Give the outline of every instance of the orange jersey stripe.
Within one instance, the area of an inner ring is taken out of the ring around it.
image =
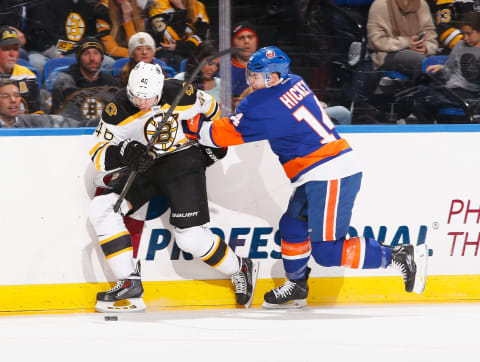
[[[311,246],[309,238],[307,241],[300,243],[289,243],[283,240],[281,242],[282,255],[289,256],[294,256],[301,255],[307,253],[311,250]]]
[[[242,64],[237,61],[236,58],[232,58],[232,63],[233,65],[238,67],[241,68],[246,68],[246,64]]]
[[[336,213],[338,201],[339,180],[331,180],[329,183],[329,190],[326,208],[326,212],[324,224],[325,236],[325,241],[331,241],[336,240],[335,233],[335,229]]]
[[[214,121],[212,125],[211,132],[212,139],[217,146],[226,147],[232,145],[236,145],[244,143],[243,139],[241,135],[235,128],[228,117],[224,117]]]
[[[298,157],[289,161],[282,165],[288,178],[292,179],[300,172],[306,168],[326,158],[338,155],[341,152],[351,147],[345,139],[338,139],[340,140],[333,141],[325,145],[308,155],[302,157]]]
[[[354,268],[358,268],[360,260],[361,252],[361,243],[359,238],[355,237],[344,241],[344,245],[343,248],[341,265],[347,267]]]

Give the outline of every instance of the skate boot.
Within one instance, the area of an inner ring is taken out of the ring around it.
[[[95,309],[99,312],[105,313],[112,312],[137,312],[145,310],[146,307],[142,297],[144,292],[140,276],[139,265],[137,271],[131,274],[125,279],[120,279],[113,288],[105,292],[101,292],[97,293],[97,300]]]
[[[261,307],[268,309],[296,309],[305,307],[307,303],[306,299],[308,295],[309,288],[307,282],[311,269],[307,267],[307,272],[304,279],[292,280],[287,280],[284,285],[273,289],[264,295],[264,302]]]
[[[413,292],[420,294],[424,291],[426,280],[428,249],[426,244],[415,246],[411,245],[404,245],[392,247],[391,265],[401,272],[405,285],[405,290],[408,292]]]
[[[237,303],[244,306],[245,308],[249,308],[252,302],[254,294],[258,273],[258,265],[259,263],[248,258],[240,258],[241,268],[240,266],[240,271],[236,273],[231,276],[231,281],[235,288],[235,292]]]

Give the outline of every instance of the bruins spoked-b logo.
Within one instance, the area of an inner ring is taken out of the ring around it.
[[[105,106],[103,102],[99,99],[94,97],[90,97],[85,99],[81,106],[81,110],[84,117],[91,120],[100,117]]]
[[[153,147],[155,151],[162,151],[167,152],[175,144],[175,140],[177,133],[179,125],[178,124],[178,114],[173,114],[162,126],[158,137],[154,143]],[[148,119],[148,120],[145,124],[144,134],[147,141],[148,142],[155,133],[158,126],[163,122],[163,118],[162,114],[159,114]]]
[[[79,13],[71,12],[68,16],[65,25],[65,29],[68,40],[75,41],[80,41],[85,33],[86,24],[84,20]]]

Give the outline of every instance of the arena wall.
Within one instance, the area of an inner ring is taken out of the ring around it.
[[[423,295],[405,294],[401,277],[394,270],[355,270],[339,268],[322,268],[311,261],[310,304],[438,302],[477,302],[480,298],[480,267],[478,252],[480,241],[480,197],[478,191],[480,183],[480,125],[346,126],[337,128],[356,151],[364,169],[362,188],[356,202],[350,234],[371,235],[388,244],[427,244],[430,250],[427,287]],[[77,129],[0,129],[0,151],[3,169],[0,185],[0,224],[2,228],[2,252],[0,258],[0,312],[9,313],[48,311],[93,311],[96,293],[111,286],[114,279],[108,269],[92,228],[86,216],[88,206],[95,190],[92,180],[95,174],[87,153],[93,143],[93,128]],[[212,230],[222,236],[242,256],[249,256],[260,260],[259,280],[253,304],[259,307],[266,291],[283,283],[283,268],[280,256],[278,221],[288,202],[292,188],[267,143],[259,142],[230,148],[226,158],[207,171]],[[138,252],[142,265],[146,304],[150,308],[234,307],[234,296],[229,280],[177,249],[168,220],[168,204],[160,199],[137,212],[136,218],[145,219]]]

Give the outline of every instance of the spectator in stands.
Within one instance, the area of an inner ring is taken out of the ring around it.
[[[246,79],[246,65],[251,55],[257,50],[259,42],[255,27],[250,22],[244,21],[234,25],[232,33],[232,46],[245,49],[243,52],[235,53],[232,59],[232,96],[234,105],[239,103],[239,97],[248,86]]]
[[[25,32],[27,39],[27,49],[29,52],[29,62],[43,74],[43,69],[45,62],[49,59],[62,56],[74,56],[76,47],[82,40],[85,36],[96,36],[95,7],[97,0],[50,0],[48,1],[36,1],[28,2]],[[103,67],[107,69],[112,69],[114,60],[105,55]]]
[[[448,54],[459,40],[463,39],[463,36],[459,28],[459,25],[463,16],[470,11],[474,11],[477,7],[476,1],[468,0],[432,0],[428,3],[431,5],[432,14],[436,25],[439,43],[442,48],[441,51],[442,54]]]
[[[325,111],[329,117],[335,124],[342,125],[350,125],[352,116],[351,115],[351,111],[345,107],[340,105],[334,106],[328,106],[326,102],[320,101],[321,104]]]
[[[26,11],[25,1],[21,0],[5,0],[0,3],[0,25],[7,25],[15,29],[21,44],[20,53],[19,57],[28,61],[28,53],[22,48],[25,46],[26,40],[25,36],[22,31],[24,26],[24,19]]]
[[[16,82],[10,79],[0,79],[0,128],[19,128],[17,118],[20,112],[21,97],[18,86]]]
[[[118,80],[111,75],[100,70],[101,65],[104,54],[104,50],[102,42],[96,38],[92,37],[85,37],[78,46],[76,53],[77,63],[71,65],[66,72],[59,75],[54,84],[52,92],[52,113],[67,115],[77,120],[92,121],[97,121],[105,105],[113,99],[113,95],[120,87]]]
[[[27,68],[16,64],[19,56],[20,42],[18,35],[14,28],[7,26],[0,26],[0,78],[9,78],[17,82],[20,91],[21,99],[21,113],[29,113],[40,112],[39,89],[35,74]]]
[[[217,102],[221,102],[221,79],[215,76],[218,72],[220,59],[216,58],[203,66],[203,67],[192,83],[196,88],[204,91],[214,97]],[[194,51],[190,57],[189,57],[185,66],[185,72],[179,73],[173,78],[177,79],[184,80],[190,79],[191,74],[198,65],[208,57],[218,53],[218,48],[213,41],[208,40],[201,43]]]
[[[421,73],[422,63],[426,56],[435,54],[438,48],[436,31],[428,4],[423,0],[375,0],[370,7],[367,25],[368,41],[375,69],[400,72],[412,78]]]
[[[439,79],[445,82],[445,86],[451,92],[443,92],[436,82],[434,88],[422,85],[416,95],[416,106],[414,110],[416,117],[424,121],[432,120],[435,115],[440,108],[449,107],[459,107],[459,103],[455,96],[452,97],[452,93],[469,103],[474,103],[478,106],[478,100],[480,97],[480,13],[476,12],[468,12],[463,18],[460,23],[460,29],[463,35],[463,40],[458,41],[451,51],[445,64],[443,65],[437,64],[431,65],[426,68],[426,72],[433,74]],[[479,113],[477,108],[474,113]],[[457,120],[453,116],[452,120]]]
[[[129,61],[123,68],[120,73],[119,77],[121,86],[124,87],[127,85],[130,72],[135,66],[138,62],[142,61],[146,63],[154,63],[155,43],[153,38],[147,33],[143,32],[139,32],[131,37],[128,44]]]
[[[207,38],[207,32],[210,21],[206,12],[204,4],[197,0],[154,0],[148,11],[149,24],[148,29],[153,35],[156,42],[162,47],[156,52],[156,57],[163,60],[178,71],[181,61],[191,55],[193,51],[201,42]]]
[[[79,127],[83,125],[79,122],[67,117],[53,115],[35,114],[23,114],[20,112],[21,108],[21,97],[17,83],[10,79],[6,78],[4,79],[0,79],[0,128],[14,128],[39,127],[43,128],[74,127]]]
[[[144,21],[141,15],[141,11],[137,5],[136,0],[100,0],[95,9],[97,34],[97,37],[101,39],[106,50],[106,54],[115,58],[124,57],[128,57],[129,53],[127,47],[130,37],[136,33],[144,31]]]

